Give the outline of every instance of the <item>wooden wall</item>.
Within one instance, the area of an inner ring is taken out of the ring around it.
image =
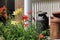
[[[24,10],[24,0],[15,0],[15,10],[19,8],[23,8],[23,10]],[[21,17],[22,17],[22,15],[24,13],[24,11],[22,12],[22,14],[18,15],[18,17],[16,17],[16,20],[20,21]]]
[[[15,9],[20,8],[24,8],[24,0],[15,0]]]

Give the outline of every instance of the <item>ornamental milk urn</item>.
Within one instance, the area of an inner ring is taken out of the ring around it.
[[[48,29],[48,17],[46,16],[47,12],[38,12],[36,18],[36,23],[37,31],[39,34],[43,31],[47,29]]]
[[[50,17],[50,37],[54,39],[60,39],[60,12],[56,12],[52,13],[53,17]]]

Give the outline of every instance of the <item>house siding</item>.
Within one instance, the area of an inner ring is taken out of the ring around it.
[[[15,9],[22,8],[24,8],[24,0],[15,0]]]

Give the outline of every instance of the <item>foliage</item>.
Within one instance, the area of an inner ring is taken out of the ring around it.
[[[4,36],[3,37],[6,39],[4,40],[38,40],[38,38],[37,34],[35,30],[35,27],[33,26],[29,27],[28,30],[24,30],[24,26],[23,28],[22,24],[15,25],[9,24],[8,23],[5,27],[3,24],[0,24],[0,34]]]
[[[11,18],[9,18],[7,25],[3,25],[2,23],[0,23],[0,36],[2,36],[5,40],[41,40],[44,39],[44,38],[47,35],[48,32],[45,30],[45,31],[42,31],[42,33],[41,33],[42,35],[39,34],[36,32],[36,29],[33,23],[32,26],[29,27],[27,27],[27,30],[24,29],[24,27],[23,27],[22,22],[20,23],[18,21],[12,21]],[[17,16],[17,12],[18,14],[23,11],[21,9],[18,9],[18,11],[15,12]],[[29,18],[23,15],[23,21],[24,19],[28,19]],[[40,31],[41,31],[41,28]],[[38,36],[39,35],[39,37]],[[19,11],[20,10],[20,11]],[[19,12],[19,13],[18,12]],[[30,13],[31,13],[31,12]],[[41,37],[41,38],[40,37]],[[43,38],[42,37],[43,37]],[[42,38],[42,39],[41,39]]]
[[[43,30],[41,34],[43,34],[45,36],[50,36],[50,34],[49,30],[44,30],[44,32]]]

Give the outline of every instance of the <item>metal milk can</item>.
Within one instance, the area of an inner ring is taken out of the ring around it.
[[[37,32],[40,33],[45,30],[48,29],[48,17],[46,16],[47,12],[38,12],[37,17],[36,15],[36,20]]]

